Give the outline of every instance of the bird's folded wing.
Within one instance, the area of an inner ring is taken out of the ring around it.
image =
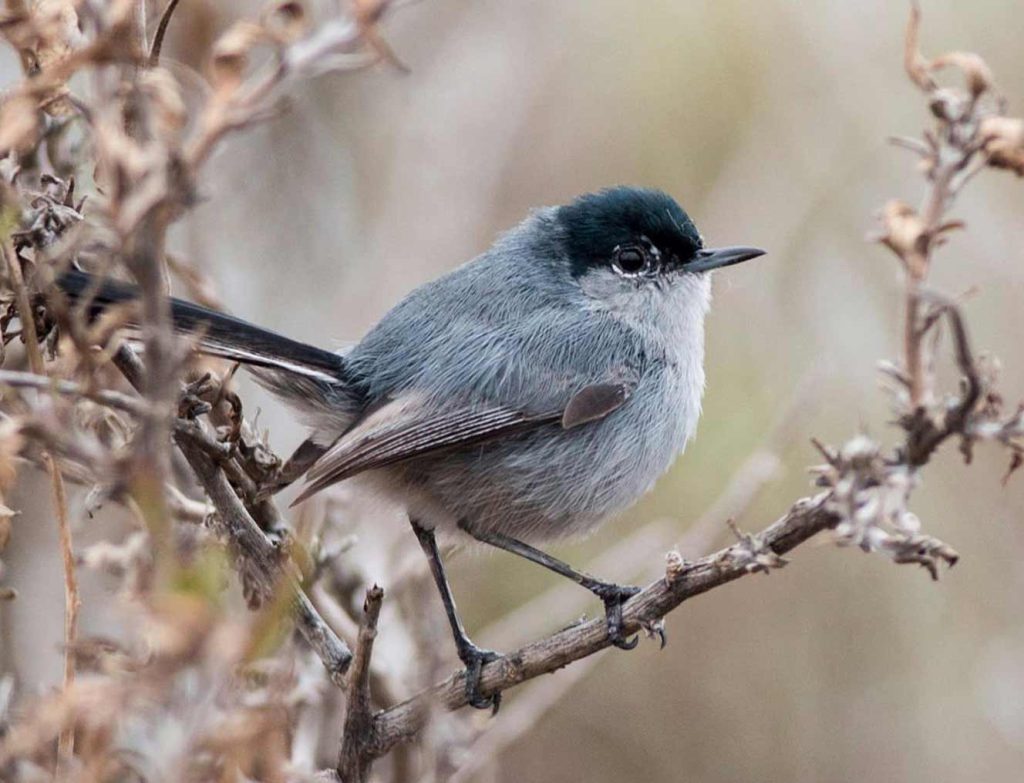
[[[501,405],[478,405],[440,410],[433,406],[424,405],[422,399],[414,395],[400,397],[367,414],[359,420],[314,463],[306,476],[308,483],[293,504],[299,503],[328,486],[367,470],[383,467],[425,454],[473,445],[523,432],[543,424],[560,423],[567,427],[602,417],[623,404],[630,392],[624,387],[612,394],[597,394],[604,400],[599,412],[593,410],[579,421],[565,422],[563,410],[542,414],[531,414]],[[566,410],[571,410],[582,394],[589,399],[600,386],[587,386],[573,397]]]

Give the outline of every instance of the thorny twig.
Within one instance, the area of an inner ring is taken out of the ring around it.
[[[905,458],[910,467],[923,466],[943,441],[955,434],[968,435],[969,417],[982,395],[982,382],[974,360],[963,319],[955,302],[932,292],[918,291],[920,300],[934,302],[936,306],[935,313],[936,317],[946,316],[950,324],[956,364],[962,375],[964,387],[958,399],[950,405],[938,423],[929,418],[914,422],[907,427],[908,433]]]
[[[361,18],[332,18],[307,37],[297,37],[306,24],[304,13],[297,3],[284,2],[277,5],[271,17],[273,24],[267,24],[258,35],[251,27],[240,24],[224,35],[213,52],[213,79],[215,92],[199,120],[199,132],[185,150],[185,158],[194,169],[203,164],[223,137],[273,115],[275,108],[275,97],[292,81],[338,68],[350,69],[369,65],[378,59],[360,54],[365,44],[380,45],[381,38],[367,38],[367,33],[376,36],[376,24],[391,5],[385,0],[372,0],[359,6],[373,5],[372,22],[368,23]],[[267,40],[277,47],[274,66],[259,79],[242,82],[253,46]]]
[[[248,577],[254,600],[264,600],[282,589],[275,577],[284,554],[262,534],[254,531],[256,524],[245,520],[245,515],[233,504],[227,502],[227,495],[218,483],[215,495],[225,501],[225,506],[214,506],[222,516],[226,514],[237,527],[222,537],[239,550],[239,556],[244,560],[243,571]],[[147,412],[145,404],[135,398],[110,390],[88,391],[71,382],[11,371],[0,371],[0,385],[36,389],[85,398],[141,416]],[[349,656],[344,644],[337,638],[297,587],[297,594],[299,627],[320,655],[333,681],[341,682]],[[175,421],[175,435],[193,462],[205,458],[212,467],[205,472],[220,472],[223,461],[231,457],[231,451],[210,437],[196,424],[180,419]],[[135,365],[124,351],[119,360],[132,377],[142,373],[141,367]],[[174,501],[179,512],[188,499],[179,498]],[[210,520],[209,514],[202,514],[199,521]],[[198,456],[198,451],[203,452],[204,458]]]
[[[964,458],[969,460],[973,443],[980,439],[996,440],[1012,450],[1011,471],[1022,462],[1020,412],[1003,421],[1000,397],[987,386],[971,349],[963,317],[956,303],[925,288],[935,253],[950,232],[965,226],[946,215],[965,184],[986,166],[1011,169],[1024,174],[1024,133],[1016,134],[1020,121],[1005,117],[1005,101],[995,93],[993,76],[978,55],[957,51],[928,60],[918,50],[920,11],[914,4],[905,34],[904,64],[911,81],[925,94],[935,125],[919,140],[900,137],[893,142],[917,155],[927,184],[918,210],[899,200],[890,201],[882,212],[882,228],[875,238],[897,255],[903,271],[905,304],[902,367],[889,365],[884,368],[892,387],[895,415],[905,440],[890,456],[867,436],[858,436],[836,450],[817,444],[827,463],[814,469],[819,485],[831,488],[830,509],[843,519],[836,528],[837,543],[888,553],[897,563],[917,562],[937,578],[939,562],[954,564],[958,556],[950,546],[920,532],[920,521],[908,508],[910,495],[919,482],[919,471],[946,440],[959,437]],[[958,392],[942,395],[936,389],[933,352],[943,317],[950,324],[955,364],[963,379]],[[955,67],[964,79],[961,87],[942,87],[934,77],[935,71]]]

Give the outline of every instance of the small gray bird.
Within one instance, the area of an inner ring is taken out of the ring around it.
[[[606,517],[633,504],[667,470],[696,430],[704,384],[704,320],[710,304],[709,271],[760,256],[764,251],[748,247],[706,249],[692,221],[672,198],[656,190],[619,187],[580,197],[566,206],[538,209],[476,259],[408,294],[349,352],[333,353],[286,338],[248,323],[177,299],[171,303],[176,328],[199,336],[203,351],[247,364],[259,381],[300,413],[312,432],[282,470],[282,486],[305,474],[306,484],[296,502],[352,477],[403,506],[428,560],[447,613],[459,656],[467,668],[467,697],[472,706],[496,709],[501,694],[480,694],[480,668],[499,655],[474,645],[461,624],[438,550],[434,531],[460,533],[528,559],[575,581],[603,600],[611,643],[628,650],[637,644],[622,633],[622,606],[639,588],[619,586],[579,572],[532,545],[590,531]],[[91,297],[91,312],[136,297],[135,289],[112,281],[96,287],[87,274],[74,269],[60,280],[71,297]]]

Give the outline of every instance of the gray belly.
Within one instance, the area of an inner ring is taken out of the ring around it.
[[[535,542],[588,533],[606,517],[633,504],[667,470],[684,447],[699,414],[699,387],[692,393],[681,388],[682,384],[665,384],[656,398],[640,389],[627,404],[604,419],[567,431],[554,424],[512,439],[405,464],[400,473],[407,487],[433,501],[427,504],[443,510],[445,517],[473,529],[504,534]]]

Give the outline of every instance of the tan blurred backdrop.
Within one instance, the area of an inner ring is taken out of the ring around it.
[[[916,201],[922,185],[909,156],[885,144],[887,134],[917,134],[927,113],[900,69],[904,2],[661,0],[633,4],[608,0],[423,0],[395,15],[387,25],[392,45],[413,71],[327,76],[301,89],[288,114],[224,148],[203,183],[208,200],[174,230],[171,246],[214,278],[230,310],[296,337],[335,345],[355,339],[408,290],[476,254],[532,206],[559,203],[582,191],[623,182],[659,187],[678,197],[712,243],[763,245],[767,258],[719,275],[708,334],[708,388],[699,438],[650,496],[591,540],[559,549],[570,560],[581,563],[656,516],[674,519],[670,534],[651,540],[647,581],[660,575],[664,552],[714,499],[792,397],[799,380],[814,368],[816,408],[799,417],[780,476],[738,520],[748,530],[765,526],[808,488],[811,434],[837,444],[861,429],[885,438],[887,410],[874,365],[898,352],[899,286],[893,259],[864,241],[876,209],[891,196]],[[936,585],[921,571],[820,543],[801,548],[786,571],[741,581],[688,604],[669,617],[667,650],[646,642],[632,655],[613,651],[478,779],[503,781],[944,781],[1018,779],[1024,766],[1024,477],[1000,487],[1006,456],[982,449],[971,469],[962,466],[951,443],[928,472],[914,503],[928,531],[952,543],[964,558]],[[976,345],[1002,357],[1006,397],[1024,397],[1024,219],[1024,188],[1008,174],[986,173],[968,188],[956,211],[970,226],[939,254],[935,283],[951,293],[979,285],[967,311]],[[5,561],[20,600],[0,606],[0,660],[30,688],[42,690],[59,680],[61,580],[53,524],[43,515],[19,517]],[[1017,113],[1024,107],[1024,5],[1018,0],[924,1],[924,51],[968,49],[984,55]],[[456,560],[452,575],[472,630],[554,583],[530,565],[492,556]],[[196,67],[196,50],[246,3],[184,2],[166,52],[185,66]],[[302,435],[283,407],[254,390],[275,445],[284,452]],[[91,579],[82,611],[87,629],[111,629],[104,584]],[[14,499],[23,503],[45,485],[29,476]],[[6,58],[5,85],[16,63]],[[552,630],[574,618],[554,617]]]

